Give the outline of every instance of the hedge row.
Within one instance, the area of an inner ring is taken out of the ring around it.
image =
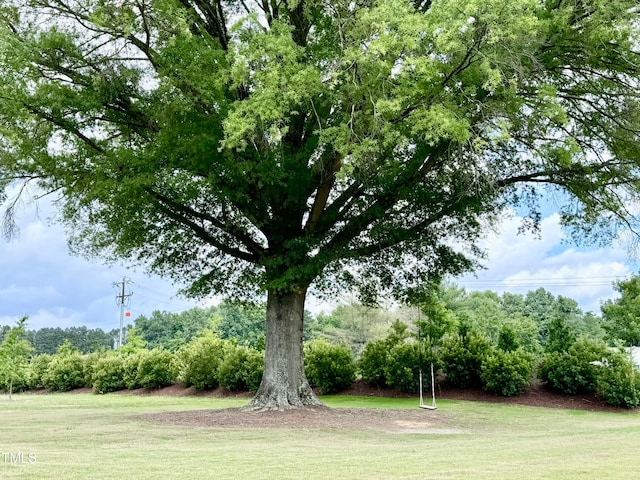
[[[481,387],[487,391],[505,396],[518,395],[532,382],[534,367],[533,358],[523,350],[505,351],[493,347],[488,340],[472,331],[461,335],[450,335],[445,337],[438,348],[427,348],[423,342],[410,341],[391,335],[385,339],[372,342],[366,345],[359,360],[359,368],[363,379],[373,386],[384,387],[395,387],[405,392],[418,393],[420,372],[423,371],[425,385],[430,383],[430,367],[433,362],[435,372],[445,372],[448,382],[460,388]]]
[[[405,329],[395,324],[387,338],[368,343],[356,363],[348,347],[318,340],[305,345],[305,370],[310,383],[323,394],[335,393],[349,386],[359,377],[376,387],[393,387],[409,393],[418,393],[420,371],[425,385],[430,385],[430,366],[432,362],[437,376],[444,375],[449,383],[460,388],[480,387],[489,392],[505,396],[518,395],[531,384],[535,374],[551,389],[570,395],[596,393],[612,405],[635,409],[640,403],[640,374],[624,354],[587,340],[578,340],[565,351],[547,353],[539,362],[512,342],[504,341],[495,346],[473,330],[462,329],[456,334],[445,335],[436,348],[427,348],[427,342],[418,342],[407,333]],[[46,388],[56,391],[67,391],[75,388],[90,387],[96,392],[104,393],[122,389],[159,388],[178,382],[199,389],[209,389],[221,386],[232,391],[256,391],[260,385],[263,369],[263,354],[257,350],[222,339],[208,331],[174,353],[163,350],[105,351],[84,355],[69,345],[63,345],[55,355],[38,355],[31,360],[29,375],[22,384],[13,385],[15,390]]]
[[[636,408],[640,403],[640,373],[625,353],[609,348],[604,344],[582,339],[575,341],[566,351],[549,353],[540,359],[535,359],[531,354],[504,338],[495,347],[490,341],[473,330],[462,328],[458,333],[445,335],[437,347],[428,349],[422,344],[392,331],[386,339],[374,341],[366,345],[358,361],[359,374],[371,385],[378,387],[395,387],[406,392],[414,393],[418,391],[420,371],[429,373],[431,362],[437,374],[443,374],[448,383],[459,388],[479,388],[501,396],[516,396],[530,385],[536,375],[552,390],[571,395],[582,394],[597,394],[609,404],[617,407]],[[426,375],[425,384],[431,381]]]
[[[123,389],[149,388],[155,389],[171,385],[177,382],[200,389],[208,389],[221,386],[231,391],[256,391],[261,381],[263,369],[263,358],[261,352],[218,337],[209,332],[197,338],[174,353],[159,348],[151,350],[141,349],[121,352],[106,350],[84,355],[68,344],[63,344],[55,354],[37,355],[31,359],[28,374],[22,383],[15,386],[15,391],[44,388],[54,391],[66,391],[87,386],[100,394]]]

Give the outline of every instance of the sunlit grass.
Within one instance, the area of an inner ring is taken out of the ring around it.
[[[367,430],[279,429],[229,429],[159,425],[140,418],[140,414],[242,406],[247,399],[224,399],[127,395],[56,394],[50,395],[15,395],[13,402],[0,401],[0,479],[172,478],[315,479],[423,479],[427,478],[528,479],[626,479],[639,477],[640,465],[637,458],[640,435],[640,414],[633,412],[605,413],[579,412],[499,404],[456,401],[440,401],[436,415],[456,434],[394,434]],[[331,396],[322,398],[328,406],[350,408],[417,408],[417,400],[364,397]],[[3,453],[23,454],[24,463],[12,463]],[[36,461],[29,463],[29,452]]]

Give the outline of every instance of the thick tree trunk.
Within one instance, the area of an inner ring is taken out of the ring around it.
[[[304,370],[303,355],[303,316],[306,291],[294,293],[281,293],[269,291],[268,295],[265,354],[265,368],[260,388],[247,407],[252,410],[284,410],[296,408],[322,405],[308,384]]]

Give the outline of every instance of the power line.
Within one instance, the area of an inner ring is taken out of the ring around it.
[[[501,280],[495,279],[458,279],[456,283],[471,287],[494,288],[526,288],[549,287],[583,287],[606,286],[611,286],[614,281],[628,279],[630,275],[613,275],[609,276],[594,276],[572,277],[542,277],[514,279],[505,278]]]

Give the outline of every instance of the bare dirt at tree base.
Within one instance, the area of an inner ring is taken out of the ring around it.
[[[282,412],[253,412],[238,408],[159,413],[140,416],[135,418],[162,424],[198,427],[241,429],[247,428],[284,429],[370,430],[391,433],[455,434],[464,432],[452,424],[448,415],[439,411],[420,409],[416,398],[416,410],[402,409],[337,408],[317,407],[291,410]],[[557,408],[594,411],[624,411],[607,405],[595,395],[567,396],[548,391],[541,384],[535,384],[518,397],[500,397],[475,389],[466,390],[443,386],[437,388],[437,399],[469,401],[479,401],[522,405],[546,408]],[[251,398],[247,393],[231,393],[222,389],[200,392],[176,385],[158,390],[138,389],[134,393],[144,395],[166,395],[181,396],[194,395],[217,398],[222,397]],[[392,398],[408,398],[415,397],[395,390],[372,388],[362,382],[358,382],[340,394],[345,395],[374,396]],[[430,397],[424,401],[430,404]]]
[[[417,433],[446,434],[463,433],[462,431],[451,427],[448,416],[437,412],[418,409],[414,410],[384,409],[355,409],[316,407],[281,411],[252,412],[237,408],[180,412],[169,412],[136,417],[148,421],[169,425],[239,429],[250,428],[307,430],[312,429],[335,430],[370,430],[391,433]]]

